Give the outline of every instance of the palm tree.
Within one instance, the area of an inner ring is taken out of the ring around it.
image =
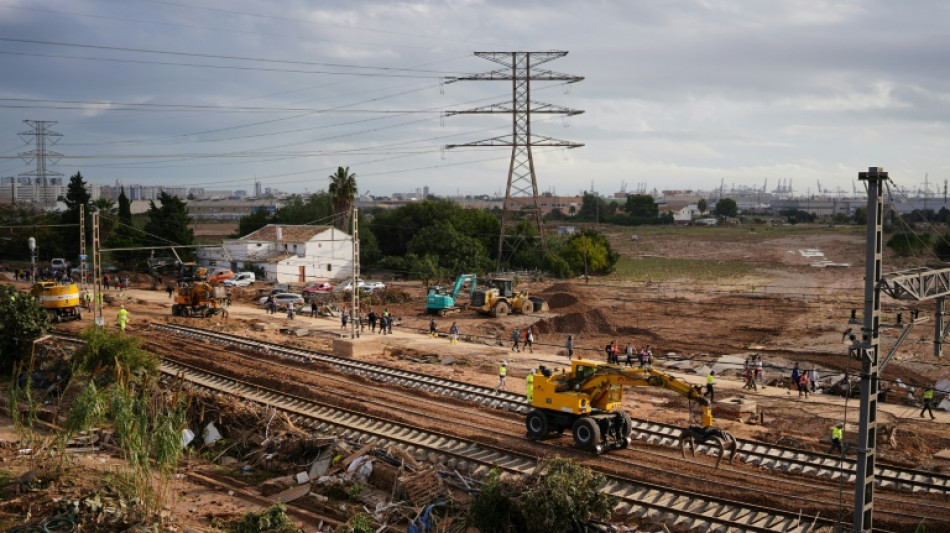
[[[329,176],[330,184],[328,189],[334,208],[338,228],[344,231],[349,232],[352,216],[352,207],[355,196],[357,192],[356,174],[351,174],[348,167],[338,167],[336,173]]]

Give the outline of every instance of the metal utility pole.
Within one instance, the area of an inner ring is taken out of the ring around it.
[[[85,205],[79,205],[79,221],[80,233],[79,237],[80,247],[80,253],[79,257],[80,265],[80,276],[81,274],[80,286],[84,292],[86,289],[86,260],[87,262],[86,247],[85,220]]]
[[[35,140],[35,150],[28,152],[22,152],[18,154],[26,163],[36,161],[36,170],[18,175],[21,176],[34,178],[34,192],[38,192],[36,186],[38,182],[43,186],[42,199],[44,206],[48,207],[55,204],[55,198],[50,201],[48,187],[50,177],[62,177],[61,173],[47,170],[47,159],[52,159],[51,164],[56,164],[63,155],[47,149],[47,138],[50,144],[55,145],[63,135],[47,128],[57,123],[56,121],[42,121],[26,120],[22,122],[34,128],[33,130],[19,133],[20,138],[33,136]],[[34,201],[39,200],[35,193]]]
[[[531,213],[537,226],[542,253],[546,248],[538,197],[538,188],[531,147],[556,147],[577,148],[585,145],[531,134],[531,114],[560,114],[569,116],[581,114],[583,111],[530,100],[531,83],[538,81],[564,81],[571,84],[582,81],[583,77],[559,73],[537,67],[542,64],[567,55],[568,51],[550,51],[546,52],[475,52],[476,56],[498,63],[507,68],[468,76],[447,78],[446,84],[464,80],[473,81],[512,81],[512,102],[492,104],[468,110],[445,112],[446,116],[462,114],[510,114],[512,118],[512,134],[469,143],[445,145],[447,149],[459,147],[512,147],[498,246],[497,265],[500,269],[506,251],[514,252],[517,242],[506,247],[506,233],[514,208],[512,198],[530,198],[530,205],[518,207]]]
[[[101,259],[100,254],[101,248],[99,238],[99,214],[98,210],[93,210],[91,214],[92,218],[92,235],[93,241],[92,245],[93,273],[93,309],[94,325],[100,327],[105,327],[102,306],[102,300],[103,296],[101,282],[102,284]]]
[[[867,210],[865,297],[861,345],[855,352],[861,361],[861,374],[860,389],[861,395],[855,482],[853,533],[871,532],[872,528],[876,451],[876,439],[877,403],[879,384],[879,331],[881,311],[883,216],[883,186],[889,175],[880,167],[869,167],[868,172],[859,172],[859,180],[866,182],[868,191]]]
[[[359,327],[357,321],[361,314],[359,310],[360,302],[359,288],[360,264],[358,226],[357,222],[358,216],[358,209],[354,208],[352,211],[352,239],[353,243],[352,248],[353,277],[351,301],[351,314],[350,318],[351,324],[351,338],[358,338],[360,335]]]

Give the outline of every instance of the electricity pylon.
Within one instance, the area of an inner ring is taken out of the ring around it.
[[[510,114],[512,118],[512,134],[469,143],[445,145],[447,149],[459,147],[512,147],[498,246],[497,265],[500,269],[506,251],[510,254],[517,250],[518,242],[506,242],[506,235],[512,211],[512,198],[530,198],[530,206],[520,208],[532,215],[537,226],[542,254],[546,248],[538,197],[538,188],[531,147],[535,146],[575,148],[585,145],[544,136],[531,135],[531,114],[547,114],[578,115],[584,111],[538,102],[533,102],[530,97],[531,83],[538,81],[564,81],[571,84],[582,81],[583,77],[536,68],[542,64],[567,55],[568,51],[550,51],[546,52],[475,52],[476,56],[498,63],[506,68],[473,75],[447,78],[446,83],[461,81],[512,81],[512,102],[492,104],[467,110],[445,112],[446,116],[462,114]]]
[[[51,159],[51,164],[58,162],[62,155],[47,148],[47,139],[52,146],[57,143],[62,134],[53,131],[48,128],[58,122],[54,121],[23,120],[24,123],[33,127],[32,131],[22,132],[18,135],[22,138],[31,136],[35,137],[35,150],[28,152],[24,152],[17,154],[27,163],[36,160],[36,170],[20,174],[20,176],[34,177],[34,200],[39,200],[39,191],[36,187],[38,183],[42,184],[42,201],[45,207],[55,204],[55,198],[50,201],[49,194],[49,178],[63,175],[47,169],[47,161]]]

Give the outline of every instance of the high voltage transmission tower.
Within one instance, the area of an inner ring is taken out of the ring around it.
[[[45,207],[55,204],[57,198],[49,199],[49,178],[54,177],[62,177],[61,173],[47,170],[47,159],[53,159],[50,164],[56,164],[63,155],[47,149],[47,141],[49,137],[49,145],[55,145],[63,135],[53,131],[48,128],[58,122],[54,121],[45,121],[23,120],[25,124],[32,126],[33,130],[19,133],[20,137],[26,142],[28,137],[33,136],[35,140],[35,147],[33,151],[17,154],[28,164],[34,160],[36,161],[36,170],[19,174],[21,176],[34,178],[34,199],[39,201],[40,197],[37,185],[42,184],[42,201]]]
[[[498,246],[497,267],[501,268],[503,259],[517,251],[521,241],[517,236],[513,239],[506,236],[513,209],[512,198],[530,198],[530,205],[520,205],[519,211],[527,211],[534,219],[537,226],[542,253],[546,249],[538,198],[538,188],[531,147],[535,146],[575,148],[585,145],[531,134],[531,114],[560,114],[570,116],[584,113],[579,110],[533,101],[530,96],[532,82],[543,81],[564,81],[571,84],[582,81],[583,77],[560,73],[536,67],[566,55],[568,51],[551,51],[546,52],[475,52],[475,55],[502,65],[506,68],[473,75],[447,78],[446,83],[461,81],[512,81],[512,102],[492,104],[467,110],[446,112],[446,116],[462,114],[510,114],[512,118],[512,134],[463,144],[448,144],[445,148],[468,147],[512,147]]]

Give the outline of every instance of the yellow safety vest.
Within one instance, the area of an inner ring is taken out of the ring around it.
[[[127,321],[127,310],[123,309],[120,309],[118,313],[118,319],[121,323]]]
[[[708,374],[706,380],[707,380],[707,384],[713,384],[714,382],[714,378],[712,374]]]
[[[500,366],[499,369],[499,376],[501,377],[505,377],[506,375],[507,370],[506,366]]]
[[[832,430],[832,439],[836,439],[840,440],[842,437],[842,432],[841,428],[837,427],[833,427]]]
[[[526,382],[529,390],[531,390],[531,388],[533,388],[534,375],[533,374],[529,374],[526,378]]]
[[[923,394],[923,398],[928,400],[933,399],[934,390],[930,388],[926,389],[925,389]]]

